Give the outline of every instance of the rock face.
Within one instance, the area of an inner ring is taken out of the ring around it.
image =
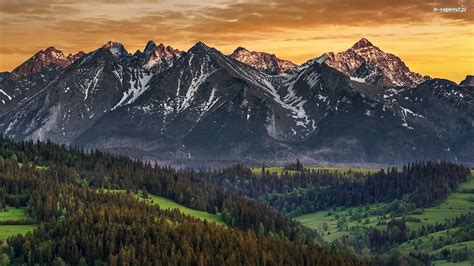
[[[65,56],[62,51],[58,50],[53,47],[49,47],[44,51],[42,50],[37,53],[18,67],[13,70],[9,76],[9,78],[15,80],[23,77],[27,77],[34,74],[40,73],[42,70],[51,65],[56,65],[63,69],[64,69],[81,57],[85,54],[82,51],[74,55]]]
[[[465,79],[466,80],[463,80],[460,84],[460,86],[467,87],[474,87],[474,76],[472,75],[467,75]]]
[[[261,52],[250,51],[242,47],[239,47],[229,56],[241,62],[251,66],[258,70],[271,75],[276,75],[290,72],[294,70],[297,66],[297,65],[288,60],[284,60],[277,58],[274,54],[270,54]]]
[[[369,84],[377,85],[387,87],[415,87],[425,80],[420,74],[412,72],[409,69],[400,58],[392,54],[386,53],[379,48],[375,46],[366,39],[362,38],[349,49],[343,52],[338,53],[328,52],[325,63],[350,76],[360,81],[363,81]]]
[[[153,41],[149,41],[144,50],[142,58],[143,67],[146,69],[153,69],[157,70],[161,69],[166,69],[172,66],[183,54],[183,52],[173,48],[169,46],[165,46],[165,45],[161,43],[157,46]]]
[[[474,90],[442,79],[430,79],[413,88],[376,85],[385,81],[386,74],[375,62],[361,61],[355,72],[358,76],[350,76],[328,64],[328,55],[315,59],[282,74],[257,69],[251,62],[244,63],[200,42],[186,52],[149,42],[143,50],[130,55],[121,44],[110,42],[102,47],[81,57],[65,68],[57,64],[51,64],[38,72],[15,80],[7,78],[0,82],[0,132],[16,139],[49,139],[60,143],[101,149],[142,158],[157,160],[202,160],[231,161],[254,160],[260,161],[291,160],[297,157],[304,161],[365,162],[397,163],[415,160],[441,159],[474,162]],[[373,83],[361,77],[374,73],[374,69],[380,71]],[[354,44],[353,51],[367,49],[368,43]],[[350,63],[340,65],[349,70]]]

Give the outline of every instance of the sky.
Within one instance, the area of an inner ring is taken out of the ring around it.
[[[187,0],[0,0],[0,71],[10,71],[40,50],[53,46],[67,54],[82,51],[93,51],[110,40],[122,43],[130,53],[143,48],[149,39],[186,51],[200,40],[228,55],[239,46],[252,50],[272,53],[283,59],[287,59],[299,64],[330,51],[338,52],[346,50],[362,37],[366,38],[381,49],[399,56],[411,70],[432,77],[445,78],[459,82],[468,74],[474,75],[474,0],[284,0],[211,0],[205,1]],[[464,7],[464,12],[441,12],[437,9]]]

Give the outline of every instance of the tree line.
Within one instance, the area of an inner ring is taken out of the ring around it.
[[[290,215],[298,215],[327,209],[336,206],[343,206],[350,207],[380,202],[388,202],[406,197],[417,207],[427,207],[436,205],[447,199],[449,193],[457,189],[458,185],[467,180],[470,174],[470,169],[465,166],[447,162],[416,162],[405,165],[400,168],[395,167],[381,170],[375,173],[336,173],[325,170],[304,170],[296,173],[279,175],[267,173],[256,175],[242,165],[228,167],[209,175],[208,180],[229,191],[255,199]]]

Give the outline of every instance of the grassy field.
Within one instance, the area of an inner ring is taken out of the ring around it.
[[[331,173],[346,173],[350,172],[359,173],[371,173],[379,171],[379,169],[373,169],[353,168],[331,167],[305,167],[305,169],[318,170],[325,170]],[[274,167],[265,167],[265,171],[267,171],[271,174],[275,174],[280,175],[286,172],[288,172],[288,174],[292,174],[297,173],[297,171],[289,170],[285,170],[284,167],[276,166],[272,166]],[[255,168],[250,168],[252,173],[257,175],[261,174],[262,168],[260,167],[253,167]]]
[[[443,260],[441,261],[435,261],[433,262],[433,266],[472,266],[471,262],[470,261],[458,262],[457,263],[449,262]]]
[[[23,235],[29,232],[32,232],[36,227],[36,225],[0,225],[0,240],[2,240],[6,239],[11,236],[14,236],[18,234],[22,234]]]
[[[295,217],[299,222],[308,227],[317,229],[323,236],[326,241],[330,242],[340,238],[344,235],[351,234],[365,227],[383,227],[376,225],[380,218],[380,215],[371,215],[370,213],[380,209],[386,208],[389,204],[372,204],[361,207],[343,208],[337,208],[334,210],[330,210],[320,211]],[[353,220],[350,218],[356,213],[362,214],[362,219]],[[338,224],[342,224],[343,225],[338,227]],[[344,221],[346,222],[339,222]]]
[[[202,211],[192,209],[171,200],[167,198],[155,195],[149,194],[148,199],[144,199],[141,193],[137,193],[139,194],[135,194],[136,197],[149,202],[159,205],[161,209],[177,209],[184,214],[203,220],[221,225],[225,225],[220,215],[210,213]],[[112,192],[125,193],[125,190],[110,190],[108,189],[103,191]]]
[[[467,249],[474,250],[474,240],[470,240],[472,241],[467,241],[459,243],[457,243],[445,246],[442,248],[447,248],[451,250],[463,249],[466,247]],[[440,251],[440,249],[432,251],[432,253]]]
[[[5,210],[7,211],[0,211],[0,221],[10,221],[21,220],[27,218],[28,218],[27,215],[26,208],[19,208],[9,207]]]
[[[470,197],[474,197],[474,193],[466,193],[460,192],[466,189],[474,189],[474,176],[469,181],[464,183],[459,186],[458,192],[452,193],[445,202],[435,207],[427,208],[423,210],[422,214],[416,215],[411,216],[421,219],[423,223],[409,223],[410,228],[419,228],[423,224],[432,224],[441,223],[448,219],[452,219],[465,213],[474,212],[474,202],[469,200]]]
[[[374,227],[381,228],[385,226],[375,225],[380,221],[387,222],[391,219],[390,215],[382,216],[373,213],[388,207],[387,203],[366,205],[361,207],[345,208],[338,208],[330,210],[320,211],[295,217],[296,220],[309,227],[314,228],[323,234],[324,239],[329,242],[339,238],[346,234],[349,235],[364,227]],[[463,193],[462,190],[474,189],[474,176],[471,179],[460,186],[457,192],[451,194],[445,202],[437,206],[429,208],[415,210],[413,214],[409,214],[410,217],[419,219],[419,222],[406,222],[410,229],[417,229],[424,225],[433,225],[437,223],[443,223],[448,219],[452,219],[462,214],[466,214],[474,211],[474,203],[468,199],[474,195],[474,193]],[[361,218],[354,220],[353,218],[356,213],[360,214]],[[344,225],[338,227],[338,223]]]
[[[220,215],[210,213],[189,208],[164,197],[153,195],[149,195],[149,199],[144,199],[158,205],[159,205],[161,209],[179,209],[183,213],[190,216],[211,222],[221,225],[225,225]]]
[[[0,225],[0,241],[14,235],[21,234],[25,234],[32,231],[36,228],[36,225],[33,224],[29,225]],[[0,211],[0,221],[13,221],[27,219],[28,217],[25,208],[15,208],[9,207],[4,211]]]
[[[347,208],[340,207],[299,216],[294,218],[304,225],[318,230],[326,241],[331,242],[344,236],[358,235],[356,234],[365,228],[373,228],[384,229],[386,225],[378,225],[379,222],[386,223],[392,218],[389,214],[382,214],[391,205],[388,203],[381,203],[377,204],[372,204],[359,207]],[[469,181],[461,184],[457,192],[451,193],[447,200],[441,204],[432,208],[417,209],[407,215],[415,221],[407,222],[408,227],[413,230],[419,228],[423,225],[433,225],[437,223],[443,223],[460,215],[474,212],[474,203],[470,199],[474,194],[470,192],[474,187],[474,172]],[[453,228],[448,231],[441,231],[408,241],[399,246],[399,250],[404,252],[415,251],[423,251],[432,254],[439,253],[443,248],[453,249],[461,249],[465,247],[474,251],[474,241],[470,241],[443,246],[433,250],[433,243],[440,239],[444,239],[460,228]],[[463,265],[462,263],[454,264],[444,261],[436,261],[434,265]],[[470,265],[470,262],[466,261],[466,265]]]
[[[460,249],[466,247],[469,249],[474,250],[474,241],[468,241],[446,245],[442,246],[441,248],[433,249],[433,242],[441,238],[447,239],[448,235],[453,233],[461,228],[452,228],[448,231],[446,230],[437,232],[421,237],[408,241],[399,246],[399,249],[403,251],[423,251],[431,254],[439,252],[443,249],[447,248],[451,250]]]

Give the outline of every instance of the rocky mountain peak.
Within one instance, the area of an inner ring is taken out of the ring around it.
[[[191,53],[200,53],[205,52],[203,53],[209,52],[213,50],[214,49],[208,46],[204,43],[200,41],[194,45],[194,46],[190,48],[188,52]]]
[[[42,56],[46,56],[52,58],[61,59],[65,59],[65,56],[62,51],[59,50],[54,47],[50,46],[52,47],[48,47],[42,54],[40,50],[41,57]]]
[[[170,67],[174,62],[182,56],[183,52],[177,49],[172,48],[171,46],[166,46],[162,43],[156,45],[153,41],[149,41],[146,46],[143,53],[145,57],[144,65],[143,66],[148,69],[154,68],[158,66],[166,68]]]
[[[175,49],[170,46],[165,46],[164,44],[160,43],[157,47],[156,45],[155,54],[155,55],[167,58],[175,56],[181,56],[183,52],[177,49]]]
[[[385,87],[414,87],[425,80],[420,74],[410,71],[404,62],[398,57],[392,54],[383,51],[366,39],[362,38],[349,49],[345,51],[337,53],[329,52],[325,61],[326,64],[359,81],[363,81],[369,84],[378,85]]]
[[[106,49],[110,51],[114,57],[119,58],[127,55],[128,53],[127,51],[122,44],[117,42],[110,41],[108,42],[101,47],[104,49]]]
[[[461,86],[467,87],[466,86],[470,87],[474,87],[474,75],[467,75],[465,79],[460,83],[460,87]]]
[[[81,57],[85,53],[81,52],[74,55],[65,56],[63,52],[51,46],[44,50],[45,51],[41,50],[32,57],[13,70],[9,78],[10,79],[14,80],[25,77],[35,74],[39,73],[45,68],[51,65],[56,65],[63,69],[67,68],[71,64]]]
[[[70,62],[71,64],[77,60],[79,59],[86,54],[85,52],[81,51],[79,51],[79,52],[75,54],[71,54],[71,52],[67,57],[67,58]]]
[[[358,49],[370,47],[375,47],[372,43],[365,38],[362,38],[352,46],[352,49]]]
[[[150,40],[146,45],[143,51],[143,55],[144,53],[146,57],[148,57],[155,51],[156,47],[156,45],[154,41]]]
[[[279,59],[276,55],[263,52],[250,51],[243,47],[238,47],[230,56],[236,60],[253,67],[261,71],[272,75],[276,75],[289,72],[295,69],[298,66],[290,61]]]
[[[166,45],[149,42],[143,51],[123,58],[115,58],[108,50],[122,51],[123,45],[111,42],[84,57],[64,71],[57,64],[75,55],[66,56],[56,49],[50,48],[40,52],[20,68],[21,73],[36,71],[35,65],[56,64],[28,78],[0,83],[0,133],[16,139],[50,139],[59,143],[112,150],[118,150],[143,156],[153,153],[172,160],[192,156],[211,160],[258,159],[264,160],[301,157],[340,161],[360,157],[361,161],[392,162],[410,159],[434,159],[453,158],[473,162],[472,145],[467,145],[474,135],[472,102],[474,90],[446,81],[433,79],[411,89],[398,90],[377,84],[410,84],[414,76],[399,58],[363,41],[344,52],[326,54],[292,70],[294,74],[280,75],[285,62],[272,54],[249,51],[241,46],[228,57],[201,42],[197,43],[188,53],[182,53]],[[367,135],[367,128],[379,133]],[[0,78],[9,77],[9,73],[0,73]],[[144,63],[149,63],[152,68],[146,69]],[[464,84],[472,84],[471,77]],[[145,58],[146,51],[151,57]]]
[[[237,47],[233,53],[234,53],[249,52],[251,52],[246,49],[246,48],[240,46],[238,47]]]

